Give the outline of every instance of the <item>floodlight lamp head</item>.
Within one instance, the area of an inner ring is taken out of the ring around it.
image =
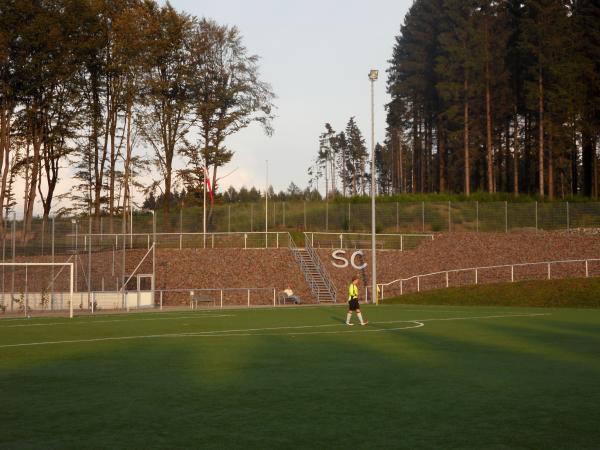
[[[369,76],[368,74],[370,80],[373,81],[373,82],[378,80],[378,75],[379,71],[374,69],[373,69],[369,72]]]

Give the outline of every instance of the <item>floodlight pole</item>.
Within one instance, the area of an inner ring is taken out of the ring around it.
[[[266,180],[265,189],[265,240],[267,243],[268,229],[268,160],[266,160],[266,177],[265,182]]]
[[[379,297],[377,291],[377,283],[376,276],[377,272],[376,259],[376,179],[375,156],[375,139],[374,108],[374,84],[378,77],[378,70],[371,70],[369,74],[369,79],[371,82],[371,217],[371,240],[372,262],[372,293],[373,303],[379,305]]]

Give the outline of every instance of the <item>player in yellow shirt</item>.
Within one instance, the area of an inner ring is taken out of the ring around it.
[[[348,289],[348,300],[349,308],[347,314],[346,324],[349,326],[353,326],[354,325],[351,321],[353,311],[356,311],[358,317],[362,326],[367,325],[368,321],[364,321],[361,313],[358,299],[359,293],[358,285],[359,281],[359,277],[356,275],[352,277],[352,281]]]

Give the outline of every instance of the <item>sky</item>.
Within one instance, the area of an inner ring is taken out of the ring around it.
[[[260,71],[262,80],[270,83],[277,97],[275,101],[277,118],[274,122],[275,134],[268,138],[258,125],[238,133],[226,143],[235,153],[231,163],[221,171],[223,175],[232,173],[221,181],[221,187],[232,185],[237,188],[255,186],[261,190],[265,187],[267,159],[269,168],[269,184],[277,191],[286,190],[291,181],[303,189],[308,185],[307,170],[316,156],[319,144],[318,139],[328,121],[337,132],[344,129],[350,117],[354,115],[370,149],[370,85],[368,74],[370,69],[380,69],[380,78],[375,87],[375,136],[380,142],[385,136],[385,104],[390,101],[386,91],[388,61],[391,57],[395,40],[412,0],[320,0],[285,1],[281,0],[170,0],[173,7],[196,16],[211,18],[221,24],[236,25],[240,30],[249,53],[260,55]]]

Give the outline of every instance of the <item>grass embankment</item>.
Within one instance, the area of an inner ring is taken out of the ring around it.
[[[579,308],[600,308],[600,278],[590,278],[586,279],[573,279],[542,281],[531,281],[501,284],[484,285],[445,289],[420,293],[407,294],[400,297],[383,300],[385,304],[445,305],[466,306],[498,306],[521,307],[556,307]]]

